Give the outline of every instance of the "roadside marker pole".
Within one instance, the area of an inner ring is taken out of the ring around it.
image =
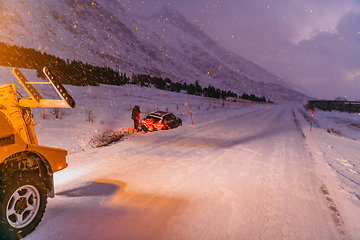
[[[310,132],[312,129],[313,115],[314,111],[314,103],[313,105],[312,112],[311,119]]]
[[[193,126],[193,119],[191,109],[190,101],[188,101],[190,112],[191,120]]]

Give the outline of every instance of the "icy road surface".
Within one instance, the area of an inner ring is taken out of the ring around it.
[[[329,207],[326,187],[317,176],[315,170],[315,162],[308,149],[298,123],[301,116],[288,105],[268,105],[247,113],[237,112],[225,118],[192,126],[185,126],[173,130],[143,134],[135,134],[110,146],[72,154],[68,158],[69,167],[55,174],[56,197],[49,200],[46,213],[42,221],[34,232],[25,238],[26,240],[51,239],[301,239],[339,239],[348,237],[341,224],[341,219],[336,219],[337,206]]]

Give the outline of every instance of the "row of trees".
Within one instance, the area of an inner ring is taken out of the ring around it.
[[[188,94],[215,98],[220,99],[225,99],[228,97],[238,97],[236,93],[231,92],[218,89],[212,86],[202,88],[197,81],[193,84],[177,82],[172,82],[169,78],[164,79],[143,74],[133,75],[129,77],[124,73],[120,73],[108,67],[101,67],[95,66],[75,60],[71,61],[62,59],[58,57],[32,49],[28,48],[13,46],[0,42],[0,65],[3,66],[36,69],[38,77],[45,78],[41,68],[48,66],[52,73],[61,83],[70,85],[83,86],[91,85],[96,86],[100,83],[115,85],[134,84],[148,87],[153,86],[159,89],[176,92],[184,91]],[[259,98],[253,94],[249,95],[244,93],[241,97],[242,98],[254,101],[266,102],[265,97]]]
[[[69,60],[66,61],[58,57],[32,49],[23,47],[13,46],[0,42],[0,65],[2,66],[23,68],[36,69],[38,77],[45,78],[44,74],[42,73],[42,69],[44,66],[48,66],[53,74],[64,84],[77,85],[77,86],[96,85],[100,83],[118,85],[128,84],[129,78],[124,74],[120,74],[108,67],[101,67],[95,66],[74,60],[70,62]]]
[[[34,69],[40,69],[48,63],[58,61],[64,61],[59,58],[33,49],[15,46],[11,46],[5,43],[0,42],[0,65],[2,66],[23,68]]]
[[[79,86],[85,86],[89,85],[92,86],[96,86],[100,83],[105,84],[116,85],[120,86],[121,85],[127,84],[131,81],[125,74],[115,71],[109,67],[103,67],[95,66],[75,60],[70,62],[61,60],[59,61],[54,61],[46,64],[49,68],[54,76],[59,79],[64,84]],[[41,69],[37,69],[37,73],[38,77],[45,77],[43,74]]]
[[[130,84],[135,84],[141,86],[153,86],[159,89],[175,92],[179,92],[184,91],[188,94],[216,98],[221,99],[225,99],[228,97],[238,97],[237,94],[230,91],[226,91],[218,89],[215,89],[215,87],[211,86],[203,88],[199,85],[198,81],[195,82],[195,84],[190,84],[178,82],[172,82],[169,78],[164,79],[156,77],[152,77],[148,75],[141,74],[139,75],[134,75],[132,76]]]
[[[259,102],[266,102],[266,100],[264,96],[261,98],[257,97],[253,94],[249,95],[245,93],[240,97],[243,99],[254,101]],[[270,100],[269,103],[271,102],[272,103]]]

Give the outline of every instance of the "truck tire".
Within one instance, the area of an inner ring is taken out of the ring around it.
[[[0,195],[0,239],[20,239],[31,233],[36,228],[44,214],[47,202],[47,191],[44,184],[38,176],[29,174],[22,174],[22,176],[12,178],[12,180],[2,184]]]

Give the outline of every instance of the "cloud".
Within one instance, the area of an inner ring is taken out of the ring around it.
[[[296,59],[299,65],[298,69],[292,72],[302,76],[298,78],[289,74],[286,78],[293,78],[298,83],[311,88],[315,82],[319,87],[317,91],[320,97],[333,98],[338,95],[343,96],[347,95],[350,99],[360,99],[360,85],[358,85],[360,78],[360,35],[358,26],[360,25],[360,12],[347,12],[338,22],[335,33],[331,33],[322,31],[318,32],[314,37],[308,40],[301,40],[299,44],[292,47],[295,54],[299,56],[291,59]],[[294,61],[289,65],[295,65]]]
[[[347,95],[349,99],[360,99],[359,71],[360,67],[359,18],[360,10],[356,2],[344,1],[293,1],[252,1],[248,4],[240,2],[234,4],[222,5],[221,20],[208,20],[216,21],[217,31],[215,35],[204,26],[204,30],[214,36],[226,47],[244,57],[257,63],[269,71],[290,82],[307,89],[313,93],[315,97],[332,99],[338,96],[343,96]]]

